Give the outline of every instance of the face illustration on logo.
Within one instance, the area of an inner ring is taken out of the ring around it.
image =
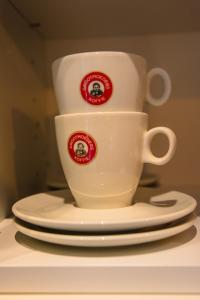
[[[76,146],[77,147],[75,151],[76,155],[79,157],[85,157],[87,155],[87,151],[85,150],[85,146],[83,142],[78,142]]]
[[[85,75],[80,84],[80,91],[83,98],[86,102],[92,105],[100,105],[105,103],[111,98],[113,89],[113,85],[111,79],[105,74],[101,72],[92,72],[86,75]]]
[[[94,97],[101,97],[99,96],[103,95],[103,91],[101,90],[100,83],[96,82],[94,84],[93,82],[92,89],[91,91],[90,89],[90,95]]]

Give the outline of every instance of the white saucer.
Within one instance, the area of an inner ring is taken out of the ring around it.
[[[72,234],[68,234],[68,232],[60,234],[61,233],[51,233],[51,230],[42,228],[37,226],[33,226],[24,222],[22,225],[20,221],[16,220],[15,223],[16,226],[19,231],[28,236],[39,240],[56,244],[72,246],[89,247],[101,247],[120,246],[133,245],[155,241],[167,238],[173,236],[182,232],[186,230],[191,227],[194,223],[196,218],[194,215],[190,215],[173,224],[173,223],[163,229],[148,231],[140,230],[139,232],[129,233],[113,234],[109,234],[89,235],[85,233]],[[56,232],[60,232],[57,229]]]
[[[53,192],[37,194],[23,199],[14,204],[12,209],[15,216],[27,222],[44,227],[58,229],[76,231],[82,231],[99,232],[126,230],[135,229],[165,224],[183,217],[194,211],[196,204],[196,200],[192,197],[183,193],[173,191],[157,196],[151,197],[149,203],[141,202],[137,202],[133,205],[125,208],[96,210],[92,209],[84,209],[74,206],[74,200],[69,190],[62,190]]]

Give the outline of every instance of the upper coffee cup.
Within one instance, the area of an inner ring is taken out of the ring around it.
[[[91,52],[73,54],[58,59],[52,64],[53,80],[60,114],[75,113],[122,111],[134,111],[139,112],[143,111],[143,105],[145,100],[154,105],[161,105],[168,100],[171,92],[171,81],[167,72],[160,68],[154,68],[147,72],[146,67],[146,62],[144,58],[138,55],[129,53],[105,51]],[[164,87],[163,94],[158,98],[154,98],[151,93],[151,79],[158,74],[163,79]]]

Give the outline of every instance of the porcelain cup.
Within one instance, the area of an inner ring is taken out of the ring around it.
[[[55,117],[56,132],[58,148],[62,166],[71,191],[79,207],[95,209],[124,207],[132,204],[134,194],[138,185],[143,165],[143,163],[150,163],[158,165],[162,165],[168,162],[172,157],[175,151],[176,141],[175,134],[169,128],[163,127],[157,127],[147,131],[148,121],[148,115],[144,113],[132,112],[110,112],[102,113],[75,114],[64,115]],[[169,147],[166,154],[161,157],[156,157],[151,150],[151,141],[154,136],[161,133],[167,136],[169,143]]]
[[[147,72],[145,59],[139,55],[120,52],[103,52],[89,52],[69,55],[59,59],[54,62],[52,67],[53,75],[53,80],[60,114],[75,113],[121,111],[133,111],[139,112],[143,111],[144,98],[153,105],[161,105],[168,100],[171,92],[171,83],[170,78],[166,71],[160,68],[154,68]],[[164,91],[160,98],[153,98],[151,91],[151,80],[157,75],[162,77],[164,85]]]

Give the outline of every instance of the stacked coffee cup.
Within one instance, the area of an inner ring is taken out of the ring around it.
[[[164,127],[157,127],[148,131],[148,114],[143,112],[144,101],[146,100],[155,106],[163,103],[169,98],[171,90],[171,84],[168,74],[162,69],[156,67],[147,73],[145,59],[139,55],[119,52],[89,52],[70,55],[56,60],[53,64],[53,78],[60,115],[55,118],[57,142],[62,166],[71,191],[78,207],[94,209],[118,208],[132,205],[133,197],[138,185],[144,163],[163,165],[171,159],[175,151],[176,143],[176,137],[171,129]],[[168,151],[163,157],[156,157],[151,150],[151,142],[153,137],[161,133],[168,137],[169,144]],[[157,75],[161,76],[165,86],[163,94],[159,99],[154,99],[150,91],[151,79]]]

